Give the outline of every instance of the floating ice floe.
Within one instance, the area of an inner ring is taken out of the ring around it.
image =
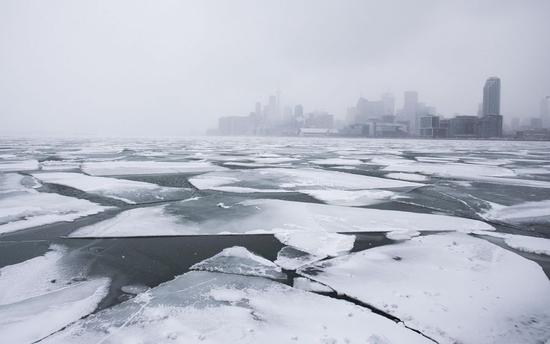
[[[411,230],[400,230],[396,231],[392,231],[385,234],[388,239],[399,241],[397,240],[407,240],[420,235],[421,234],[419,231]]]
[[[250,170],[217,172],[208,173],[194,177],[189,180],[198,189],[207,189],[223,191],[227,191],[229,187],[242,187],[260,192],[266,190],[285,190],[290,191],[295,190],[312,189],[316,190],[323,189],[350,190],[375,189],[397,189],[408,190],[425,185],[422,184],[354,174],[342,172],[308,168],[264,168]]]
[[[397,344],[433,343],[426,338],[366,309],[347,302],[299,290],[264,278],[196,271],[184,274],[128,301],[90,316],[47,338],[44,343],[106,344],[111,343],[160,343],[171,342],[191,344],[196,343],[338,343],[350,342]]]
[[[66,161],[52,160],[48,160],[46,161],[40,162],[40,170],[47,171],[62,171],[78,169],[80,168],[81,162],[77,161]]]
[[[295,270],[302,266],[307,265],[320,260],[326,257],[325,255],[321,256],[315,256],[297,249],[293,247],[289,246],[285,246],[278,252],[277,257],[274,263],[284,269],[289,270]]]
[[[169,187],[162,187],[151,183],[114,178],[91,176],[79,173],[63,172],[47,172],[33,174],[34,177],[45,183],[57,184],[74,188],[85,192],[119,200],[129,204],[144,203],[167,200],[179,199],[183,198],[191,193],[189,189]]]
[[[409,327],[417,330],[441,343],[542,343],[550,338],[550,282],[538,264],[483,240],[459,233],[448,233],[417,237],[405,242],[366,250],[314,264],[297,272],[329,286],[338,292],[359,300],[400,319]]]
[[[346,206],[365,206],[380,203],[391,200],[393,198],[397,195],[395,192],[384,190],[331,190],[324,189],[316,190],[302,189],[297,191],[309,195],[328,204]]]
[[[481,231],[477,231],[473,233],[479,235],[484,235],[497,238],[503,239],[506,245],[510,247],[520,251],[542,255],[546,255],[550,256],[550,239],[543,238],[530,236],[518,235],[505,233],[495,232]]]
[[[39,164],[37,160],[20,160],[16,161],[0,161],[0,172],[10,172],[25,171],[29,171],[38,170],[39,166]]]
[[[364,163],[360,160],[356,159],[334,158],[325,158],[327,159],[322,159],[312,160],[308,162],[318,165],[333,165],[350,166],[354,166],[363,164]]]
[[[52,193],[41,193],[33,189],[38,186],[38,182],[31,177],[11,173],[7,174],[0,174],[0,233],[5,233],[42,225],[63,221],[73,221],[78,218],[99,213],[108,208],[86,200],[73,198]]]
[[[409,181],[420,182],[427,181],[428,177],[425,176],[420,174],[410,173],[406,173],[399,172],[395,173],[389,173],[385,175],[385,177],[395,179],[397,179]]]
[[[335,291],[329,287],[322,284],[318,282],[313,281],[307,278],[301,277],[295,277],[293,280],[293,287],[299,289],[306,291],[326,293],[330,293]]]
[[[220,199],[215,197],[204,197],[190,201],[183,201],[160,206],[155,208],[144,208],[128,210],[111,219],[82,228],[71,234],[71,236],[89,236],[93,237],[112,236],[134,236],[232,234],[250,234],[277,233],[291,231],[318,231],[320,236],[325,232],[385,232],[399,230],[434,231],[454,231],[469,232],[479,230],[495,230],[492,226],[482,221],[443,215],[417,213],[398,211],[347,207],[268,199],[243,200],[239,198],[224,198],[224,204],[230,208],[217,207]]]
[[[281,268],[272,262],[247,250],[246,248],[238,246],[227,248],[214,256],[193,265],[189,269],[194,270],[226,273],[252,276],[265,277],[277,279],[286,279],[286,275],[281,270]]]
[[[543,200],[545,201],[526,202],[510,206],[505,206],[491,202],[491,208],[486,212],[481,214],[483,217],[488,219],[511,223],[544,223],[550,221],[550,200]]]
[[[127,175],[158,174],[193,173],[201,173],[206,172],[226,170],[226,168],[204,161],[167,162],[163,161],[110,161],[106,162],[87,162],[82,164],[82,170],[88,174],[100,176]]]
[[[493,184],[502,184],[529,187],[533,187],[550,188],[550,182],[546,181],[515,178],[517,175],[513,170],[500,166],[468,164],[462,163],[421,163],[408,162],[404,163],[397,163],[389,165],[382,169],[386,171],[412,173],[420,173],[428,175],[433,175],[444,178],[454,178],[488,183]]]
[[[42,256],[36,257],[26,261],[0,269],[0,288],[2,292],[0,296],[0,335],[4,343],[33,343],[61,329],[69,324],[94,311],[99,303],[107,294],[110,281],[106,278],[96,278],[92,279],[74,278],[80,276],[79,268],[73,269],[63,266],[61,262],[65,249],[54,245],[51,250]]]
[[[349,235],[319,231],[288,230],[290,231],[276,232],[275,237],[282,243],[286,245],[291,246],[301,251],[306,252],[312,255],[325,257],[328,256],[336,256],[348,252],[353,248],[356,237],[353,235]]]
[[[191,224],[185,225],[179,223],[176,217],[165,214],[165,205],[161,205],[127,210],[118,214],[114,217],[88,226],[81,227],[69,235],[71,237],[121,237],[144,236],[163,236],[199,234],[199,229]]]

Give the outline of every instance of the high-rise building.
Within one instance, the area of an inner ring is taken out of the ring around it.
[[[489,77],[485,83],[483,90],[483,100],[482,117],[480,118],[478,132],[480,137],[486,138],[497,137],[501,137],[502,135],[503,118],[500,114],[500,95],[501,83],[499,78],[495,77]]]
[[[395,115],[395,100],[394,96],[390,93],[384,93],[381,98],[383,105],[384,116],[391,116]]]
[[[294,107],[294,116],[297,117],[302,117],[304,113],[303,108],[304,107],[300,104],[299,104]]]
[[[540,107],[540,116],[542,123],[543,128],[550,128],[550,105],[549,107],[550,96],[546,96],[541,100]]]
[[[490,115],[500,115],[500,96],[501,82],[498,77],[491,77],[486,80],[483,90],[483,103],[482,114],[483,116]]]
[[[417,115],[418,109],[418,93],[415,91],[405,91],[404,94],[404,104],[402,112],[403,120],[409,121],[409,133],[414,135],[417,133],[418,123]]]

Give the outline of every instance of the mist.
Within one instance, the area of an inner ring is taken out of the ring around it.
[[[421,101],[436,107],[441,115],[475,114],[481,100],[483,83],[487,77],[495,75],[502,79],[502,114],[507,122],[513,117],[537,117],[540,98],[550,94],[550,1],[512,1],[312,1],[28,1],[6,0],[0,3],[0,135],[178,136],[202,134],[206,129],[216,126],[218,116],[245,115],[252,111],[255,103],[280,90],[282,104],[302,104],[306,110],[325,110],[343,119],[347,107],[354,105],[360,96],[377,100],[385,92],[393,93],[401,107],[403,90],[417,90]]]

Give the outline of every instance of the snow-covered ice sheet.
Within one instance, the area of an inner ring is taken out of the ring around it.
[[[286,245],[291,246],[299,250],[315,256],[336,256],[348,252],[353,248],[355,240],[355,236],[335,233],[330,233],[317,230],[317,231],[290,230],[276,233],[275,236],[280,242]]]
[[[321,234],[325,232],[383,232],[399,230],[434,231],[454,231],[469,232],[479,230],[495,230],[492,226],[484,222],[471,219],[442,215],[386,210],[346,207],[300,202],[266,199],[241,200],[243,198],[225,198],[223,207],[218,206],[220,199],[215,197],[204,197],[164,205],[157,208],[144,208],[128,210],[110,219],[82,228],[70,235],[73,236],[110,237],[115,236],[137,236],[215,234],[248,234],[277,233],[291,231],[317,231]]]
[[[385,177],[395,179],[418,182],[423,182],[428,180],[428,177],[425,176],[420,174],[410,173],[397,172],[395,173],[389,173],[385,175]]]
[[[325,256],[315,256],[297,249],[293,247],[289,246],[285,246],[278,252],[277,257],[274,263],[286,270],[295,270],[300,267],[307,265],[325,258]]]
[[[86,192],[123,201],[130,204],[151,202],[175,199],[181,199],[191,194],[190,190],[185,188],[163,187],[151,183],[114,178],[90,176],[85,174],[66,172],[47,172],[33,174],[34,177],[45,183],[57,184],[71,187]]]
[[[236,170],[221,172],[212,172],[194,177],[189,180],[194,186],[201,190],[206,189],[225,191],[227,187],[245,187],[262,191],[262,189],[277,190],[330,189],[341,190],[386,189],[399,189],[408,190],[425,185],[417,183],[367,176],[335,171],[309,168],[262,168],[250,170]]]
[[[537,237],[520,235],[497,232],[478,231],[473,233],[479,235],[484,235],[498,238],[503,239],[506,244],[510,247],[520,251],[542,255],[546,255],[550,256],[550,239]]]
[[[411,230],[400,230],[396,231],[392,231],[385,234],[388,239],[399,241],[397,240],[407,240],[420,235],[421,234],[419,231]]]
[[[39,166],[39,164],[37,160],[20,160],[16,161],[0,161],[0,172],[10,172],[25,171],[29,171],[38,170]]]
[[[432,343],[426,338],[368,310],[350,303],[303,291],[264,278],[196,271],[182,275],[128,301],[90,316],[47,338],[43,343],[73,343],[77,344],[100,343],[106,344],[111,343],[236,343],[368,343],[401,344]]]
[[[542,343],[550,338],[550,282],[539,265],[516,254],[483,240],[460,233],[447,233],[417,237],[402,243],[374,248],[314,264],[298,272],[304,275],[329,286],[339,292],[359,300],[401,319],[407,326],[418,330],[441,343]]]
[[[396,192],[385,190],[331,190],[324,189],[314,190],[304,189],[297,191],[302,193],[307,194],[315,198],[328,204],[346,206],[365,206],[384,202],[388,201],[397,196]]]
[[[335,291],[329,287],[317,282],[304,277],[295,277],[293,280],[293,287],[299,289],[306,291],[326,293],[330,293]]]
[[[40,185],[32,177],[11,173],[6,174],[0,174],[0,233],[10,232],[32,227],[63,221],[72,221],[78,218],[99,213],[107,209],[107,208],[89,201],[60,195],[52,193],[41,193],[34,189]]]
[[[50,251],[45,254],[17,264],[4,267],[0,270],[0,326],[0,338],[7,343],[32,343],[49,335],[95,310],[100,301],[106,296],[110,281],[106,278],[96,278],[88,279],[82,278],[85,271],[78,267],[65,266],[62,261],[66,250],[59,246],[52,246]]]
[[[235,246],[224,249],[214,256],[193,265],[189,269],[194,270],[216,272],[263,277],[278,279],[286,279],[286,274],[284,274],[279,266],[268,260],[251,252],[243,247]]]
[[[491,208],[487,211],[481,214],[483,217],[488,219],[511,223],[544,223],[550,221],[550,200],[542,200],[544,201],[530,202],[526,202],[510,206],[505,206],[491,202]]]
[[[157,174],[188,173],[200,173],[225,170],[226,168],[204,161],[167,162],[165,161],[109,161],[107,162],[87,162],[82,165],[82,170],[88,174],[100,176],[125,175]]]
[[[114,217],[88,226],[80,227],[69,235],[71,237],[121,237],[144,236],[159,236],[188,235],[199,234],[197,227],[190,224],[186,225],[178,222],[178,218],[165,213],[166,204],[160,206],[155,206],[131,209],[120,213]]]
[[[318,165],[331,165],[350,166],[354,166],[363,164],[364,163],[360,160],[356,159],[334,158],[327,158],[325,159],[321,159],[311,160],[308,162]]]

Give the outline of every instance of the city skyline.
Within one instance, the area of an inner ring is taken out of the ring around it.
[[[488,76],[497,75],[507,82],[502,91],[502,114],[506,117],[533,117],[539,110],[540,99],[550,93],[549,67],[550,48],[546,40],[550,27],[547,15],[550,11],[550,2],[538,0],[451,3],[431,0],[378,2],[349,0],[344,2],[302,0],[258,3],[253,1],[164,2],[157,4],[124,0],[98,3],[55,0],[46,5],[36,1],[23,2],[8,0],[0,3],[0,114],[3,123],[0,134],[87,135],[175,135],[200,134],[214,125],[220,115],[241,114],[253,102],[279,89],[288,104],[301,104],[307,109],[319,108],[342,117],[357,98],[376,99],[383,93],[392,92],[398,100],[404,90],[416,90],[427,104],[434,104],[441,114],[474,114],[481,99],[479,90]]]

